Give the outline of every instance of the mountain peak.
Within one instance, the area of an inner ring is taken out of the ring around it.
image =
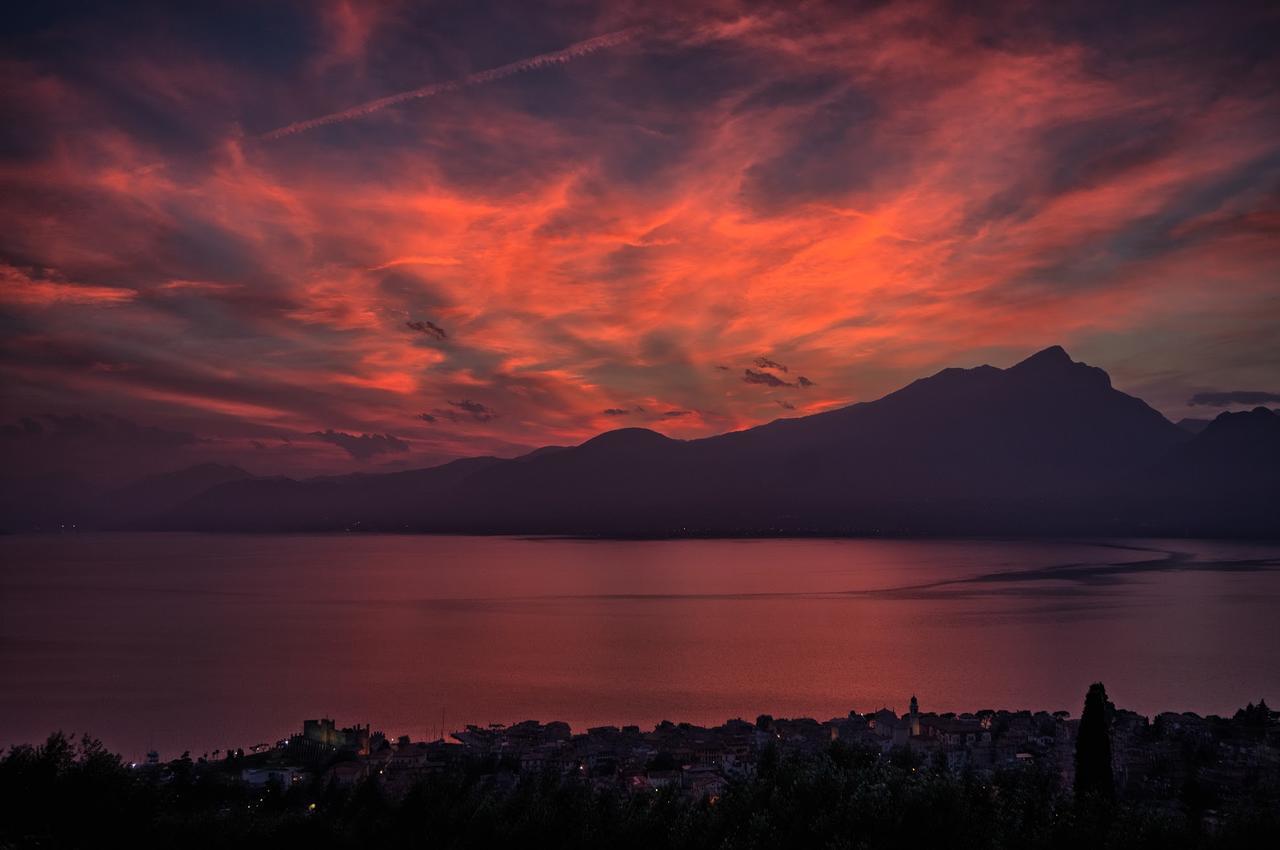
[[[1244,411],[1225,411],[1216,417],[1205,430],[1212,430],[1217,433],[1230,429],[1262,428],[1267,429],[1280,429],[1280,415],[1265,407],[1259,406],[1250,410]]]
[[[1064,383],[1074,386],[1098,389],[1106,389],[1111,387],[1110,376],[1102,369],[1072,360],[1070,356],[1061,345],[1053,345],[1038,352],[1011,367],[1006,372],[1036,381],[1050,381],[1060,385]]]
[[[1030,356],[1016,364],[1013,368],[1052,366],[1065,365],[1073,365],[1074,361],[1061,345],[1052,345]]]
[[[605,432],[581,444],[578,448],[638,449],[652,446],[667,445],[675,442],[670,438],[650,429],[639,427],[626,427]]]

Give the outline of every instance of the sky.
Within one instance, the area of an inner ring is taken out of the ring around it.
[[[218,459],[260,474],[320,474],[419,467],[458,457],[577,443],[611,427],[642,426],[687,439],[873,399],[946,366],[1007,365],[1056,343],[1175,420],[1280,401],[1280,10],[1266,3],[882,3],[320,2],[234,4],[25,4],[5,11],[0,57],[0,451],[10,466],[116,478]]]

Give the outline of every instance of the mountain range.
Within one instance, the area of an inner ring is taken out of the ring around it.
[[[1076,361],[1055,345],[1009,368],[946,369],[874,401],[697,440],[675,440],[641,427],[614,430],[572,447],[548,447],[514,459],[475,457],[415,471],[302,479],[254,477],[234,467],[206,465],[139,482],[110,494],[110,506],[98,512],[98,525],[139,529],[223,531],[388,531],[645,536],[871,535],[1156,535],[1280,537],[1280,414],[1263,408],[1176,426],[1141,400],[1114,389],[1105,371]]]

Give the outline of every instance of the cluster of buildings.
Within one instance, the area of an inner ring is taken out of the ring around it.
[[[406,735],[394,740],[363,725],[341,729],[330,719],[306,720],[302,733],[280,743],[259,765],[244,768],[242,779],[253,784],[302,782],[318,774],[324,781],[347,785],[375,779],[393,796],[432,776],[466,768],[477,770],[495,785],[515,785],[522,776],[554,774],[587,782],[598,788],[643,792],[674,786],[690,796],[716,798],[733,779],[751,777],[765,754],[819,753],[838,741],[859,749],[907,759],[923,767],[987,777],[1004,768],[1034,763],[1059,775],[1065,788],[1073,781],[1075,741],[1078,722],[1065,712],[983,711],[962,714],[921,712],[914,696],[907,713],[900,715],[888,709],[827,720],[758,717],[753,723],[738,718],[712,728],[666,721],[647,731],[635,726],[599,726],[575,734],[567,723],[526,721],[511,725],[469,726],[444,740],[413,742]],[[1280,781],[1280,714],[1262,704],[1225,718],[1167,713],[1152,719],[1115,708],[1111,716],[1113,763],[1118,786],[1124,793],[1157,799],[1178,793],[1191,778],[1210,789],[1230,794],[1265,775]]]

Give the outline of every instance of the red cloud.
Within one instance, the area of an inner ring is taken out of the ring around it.
[[[1274,190],[1277,104],[1266,65],[1219,88],[1205,81],[1213,66],[1099,62],[1106,49],[1010,16],[1005,39],[990,39],[985,22],[932,7],[895,4],[856,14],[833,7],[670,14],[659,27],[626,7],[603,4],[590,32],[551,31],[500,57],[479,38],[447,49],[423,80],[464,80],[605,32],[646,26],[644,38],[576,54],[572,63],[477,78],[488,85],[396,100],[410,78],[394,62],[421,63],[421,47],[400,39],[402,9],[335,2],[323,15],[328,41],[287,73],[275,74],[243,55],[148,49],[149,27],[109,60],[84,58],[95,74],[10,62],[6,92],[40,143],[21,159],[0,159],[4,275],[0,306],[20,317],[20,331],[3,344],[0,370],[15,410],[54,399],[66,411],[85,403],[135,419],[180,417],[201,434],[394,434],[410,448],[381,458],[404,463],[578,441],[619,422],[616,410],[683,438],[772,420],[782,391],[804,413],[879,395],[940,365],[969,365],[1053,341],[1079,345],[1103,335],[1116,350],[1141,351],[1156,371],[1182,369],[1188,334],[1252,334],[1275,316]],[[97,74],[150,107],[145,120],[85,81]],[[1224,360],[1214,385],[1253,385]],[[315,130],[263,143],[254,134],[302,125]],[[502,413],[480,420],[449,400]],[[314,466],[334,459],[290,454],[287,462]],[[1168,403],[1179,405],[1191,394],[1171,386]]]

